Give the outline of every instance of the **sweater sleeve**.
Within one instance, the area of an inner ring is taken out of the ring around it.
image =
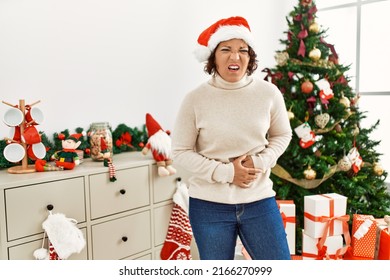
[[[276,165],[278,159],[284,152],[287,148],[291,140],[292,136],[292,131],[289,120],[284,100],[282,95],[280,91],[275,87],[275,98],[270,112],[271,114],[270,126],[267,138],[269,142],[265,149],[260,152],[259,154],[252,156],[253,161],[255,166],[260,169],[265,172]]]
[[[230,183],[233,181],[234,173],[234,168],[232,163],[225,163],[205,157],[196,151],[196,143],[198,136],[198,129],[196,123],[196,115],[194,107],[194,99],[193,101],[190,94],[183,101],[178,113],[172,133],[172,153],[173,159],[176,163],[192,173],[196,173],[198,177],[211,183],[215,182],[224,183]]]

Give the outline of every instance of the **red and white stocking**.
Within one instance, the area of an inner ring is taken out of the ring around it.
[[[49,260],[61,260],[56,251],[53,245],[50,241],[49,239],[48,243],[49,241]]]
[[[190,260],[192,259],[190,251],[190,247],[192,238],[192,230],[189,219],[188,214],[188,193],[187,186],[179,182],[177,190],[173,197],[173,200],[175,203],[172,210],[166,238],[160,256],[162,260]]]

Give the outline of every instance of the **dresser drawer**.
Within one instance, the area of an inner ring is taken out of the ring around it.
[[[154,226],[155,238],[154,236],[155,241],[154,245],[162,245],[165,241],[168,229],[170,219],[172,210],[173,204],[169,204],[169,205],[162,206],[154,209]]]
[[[108,173],[97,174],[89,176],[90,188],[91,218],[94,219],[137,208],[148,205],[150,201],[149,182],[149,170],[148,166],[141,166],[141,167],[119,170],[116,173],[117,181],[113,182],[109,181]]]
[[[15,246],[9,248],[8,251],[9,256],[9,260],[33,260],[35,259],[33,255],[34,251],[42,247],[42,239],[40,239],[35,241],[29,242]],[[68,259],[69,260],[86,260],[88,259],[87,254],[87,246],[85,246],[83,250],[79,253],[72,254]],[[80,228],[83,233],[84,237],[86,236],[86,229],[84,228]],[[48,249],[47,243],[47,239],[46,237],[44,248]]]
[[[113,260],[122,259],[137,253],[147,250],[151,248],[151,218],[150,211],[147,211],[139,213],[92,226],[92,247],[93,259],[108,260]]]
[[[153,174],[152,179],[153,177],[153,185],[154,203],[156,203],[172,199],[172,197],[176,190],[176,184],[177,176],[173,175],[173,176],[162,177],[158,175],[157,166],[153,164],[152,170]]]
[[[53,213],[63,213],[69,218],[75,219],[80,223],[86,221],[85,208],[85,204],[84,181],[83,177],[69,179],[15,188],[5,190],[7,229],[7,233],[8,241],[40,233],[43,233],[42,224],[49,214],[47,208],[48,204],[53,206]]]

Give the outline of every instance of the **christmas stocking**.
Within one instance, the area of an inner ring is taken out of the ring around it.
[[[177,183],[177,189],[173,197],[174,206],[172,210],[166,238],[160,256],[162,260],[191,260],[192,258],[190,252],[190,246],[192,238],[192,229],[189,221],[188,214],[188,190],[186,185],[179,180]]]

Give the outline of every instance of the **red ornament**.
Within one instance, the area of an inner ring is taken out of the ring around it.
[[[311,82],[307,80],[305,81],[301,84],[301,91],[306,94],[310,94],[313,90],[314,87],[312,82]]]
[[[139,147],[143,148],[145,145],[143,142],[141,142],[137,145],[139,145]]]
[[[65,140],[65,135],[63,133],[59,133],[61,134],[58,134],[58,139],[61,140]]]
[[[312,0],[301,0],[301,5],[304,6],[309,6],[312,2]]]

